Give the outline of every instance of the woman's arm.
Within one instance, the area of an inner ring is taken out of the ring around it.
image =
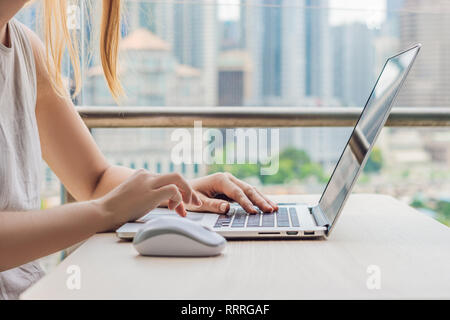
[[[98,148],[96,144],[74,107],[71,101],[58,96],[52,88],[49,77],[42,59],[44,51],[41,40],[29,29],[30,38],[35,52],[38,78],[38,87],[37,116],[41,142],[44,158],[72,195],[78,200],[85,200],[98,198],[111,190],[132,174],[133,170],[117,166],[110,166]],[[249,212],[255,212],[253,205],[257,206],[264,211],[271,211],[276,210],[277,206],[254,188],[228,174],[217,174],[212,176],[195,179],[192,183],[196,190],[193,203],[188,208],[192,210],[222,213],[227,211],[229,207],[228,202],[212,199],[216,194],[223,194],[239,203]],[[199,197],[203,201],[202,206],[198,207]],[[162,203],[165,207],[168,203]]]
[[[57,95],[52,87],[42,59],[43,55],[42,44],[32,32],[28,30],[36,58],[37,80],[37,99],[36,114],[44,158],[78,200],[89,200],[84,202],[69,204],[50,209],[21,212],[0,212],[0,272],[67,247],[87,238],[97,232],[112,230],[125,223],[137,219],[164,202],[172,209],[182,216],[187,215],[183,203],[193,205],[198,199],[187,181],[177,174],[160,175],[156,176],[143,170],[134,171],[124,168],[110,166],[99,151],[86,128],[69,100]]]
[[[85,239],[97,232],[112,230],[129,221],[134,221],[156,207],[162,202],[166,202],[169,208],[175,211],[182,216],[187,215],[183,203],[192,204],[192,196],[194,192],[183,178],[176,174],[155,176],[142,169],[136,171],[122,183],[104,196],[98,199],[84,202],[63,205],[52,209],[21,212],[0,212],[0,271],[6,270],[24,263],[68,247]]]
[[[59,96],[53,88],[43,60],[44,52],[41,42],[32,32],[28,31],[35,55],[37,74],[37,101],[36,112],[43,157],[74,197],[78,200],[87,200],[86,202],[64,205],[50,210],[22,212],[0,212],[0,271],[5,270],[67,247],[80,241],[99,231],[111,230],[128,221],[135,220],[162,203],[183,216],[187,215],[183,203],[194,209],[200,204],[197,194],[186,180],[178,174],[154,175],[142,170],[135,171],[122,167],[110,166],[99,150],[87,129],[69,99]],[[194,184],[198,192],[205,200],[206,207],[214,211],[220,203],[211,198],[218,193],[223,193],[242,204],[251,213],[253,209],[251,204],[255,203],[263,209],[271,211],[274,207],[256,194],[246,190],[246,185],[229,175],[221,174],[198,179]]]
[[[11,212],[0,212],[0,272],[6,270],[66,248],[87,238],[99,231],[105,228],[105,224],[101,209],[92,202],[83,202],[66,205],[43,211]]]
[[[38,125],[43,157],[47,163],[72,195],[79,201],[92,199],[104,195],[130,176],[135,171],[127,168],[110,166],[98,148],[89,131],[75,109],[70,99],[59,96],[52,86],[51,79],[44,60],[45,52],[41,41],[31,30],[26,29],[33,48],[36,64],[37,88],[36,116]]]

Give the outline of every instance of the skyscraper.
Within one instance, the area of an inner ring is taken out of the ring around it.
[[[333,96],[333,76],[332,43],[331,31],[328,19],[328,0],[309,1],[305,0],[275,0],[251,1],[242,0],[241,21],[245,43],[243,47],[248,51],[252,65],[252,85],[251,98],[245,101],[247,105],[277,106],[302,106],[317,107],[338,105]],[[338,157],[340,141],[345,139],[347,134],[344,130],[319,128],[292,128],[280,130],[280,149],[290,146],[305,150],[313,160],[328,165],[334,163]]]
[[[362,107],[368,98],[369,93],[374,84],[375,78],[375,72],[374,68],[375,58],[374,35],[373,31],[369,30],[366,24],[357,22],[350,24],[344,24],[333,27],[333,49],[332,53],[334,70],[333,71],[333,94],[343,106],[351,106]]]
[[[305,22],[304,26],[305,38],[304,44],[305,50],[305,95],[308,102],[306,105],[313,107],[331,107],[340,106],[334,97],[333,82],[334,66],[332,29],[329,23],[329,0],[305,0],[305,13],[304,11]],[[326,169],[331,168],[335,164],[339,157],[348,134],[348,130],[344,128],[304,128],[298,129],[298,134],[293,138],[296,145],[305,150],[313,161],[321,163]]]
[[[156,7],[156,3],[142,1],[142,2],[137,1],[135,2],[127,2],[126,5],[127,6],[126,15],[127,17],[126,22],[132,31],[139,28],[145,28],[155,33],[158,19]]]
[[[305,72],[306,78],[305,86],[306,95],[317,98],[320,104],[326,104],[328,100],[332,98],[333,93],[332,84],[333,80],[332,73],[333,71],[331,50],[332,46],[331,35],[331,29],[329,25],[328,11],[328,0],[305,0],[306,9],[305,16],[305,44],[306,68]]]
[[[386,31],[389,35],[397,37],[399,36],[400,28],[399,21],[399,17],[398,13],[402,8],[404,4],[404,0],[387,0],[386,3],[386,20],[385,25]]]
[[[450,48],[450,1],[444,0],[436,0],[432,1],[422,0],[404,0],[404,6],[400,18],[400,48],[406,48],[417,42],[421,42],[423,46],[415,64],[405,84],[404,88],[399,95],[398,105],[412,107],[412,106],[425,107],[446,107],[450,106],[450,64],[449,60]]]
[[[122,60],[119,71],[121,80],[127,95],[124,99],[124,104],[128,106],[187,106],[191,105],[198,106],[202,101],[204,91],[202,87],[201,72],[193,67],[177,63],[171,51],[170,45],[147,29],[139,28],[129,33],[121,42],[120,48],[121,54],[127,58]],[[151,130],[145,129],[129,128],[131,129],[95,129],[91,132],[105,154],[112,163],[124,165],[133,168],[142,167],[158,173],[177,171],[192,177],[199,173],[204,167],[182,164],[177,166],[171,162],[170,156],[173,145],[169,130],[157,128]],[[112,105],[114,102],[105,83],[102,69],[99,64],[88,71],[88,78],[86,82],[85,97],[90,105]]]
[[[303,0],[295,1],[289,1],[292,7],[285,8],[286,0],[264,0],[258,3],[242,0],[241,20],[243,24],[243,38],[245,42],[244,47],[249,53],[253,66],[252,95],[246,104],[255,105],[298,105],[304,97],[305,68],[304,13]]]
[[[247,52],[240,50],[230,50],[220,53],[218,61],[218,106],[240,106],[244,105],[244,101],[251,91],[250,83],[251,75],[251,64]]]
[[[165,2],[159,1],[153,3],[137,2],[126,2],[129,22],[131,31],[137,28],[145,28],[150,30],[169,44],[171,48],[172,52],[178,63],[191,66],[201,71],[203,85],[206,89],[204,95],[204,99],[201,105],[208,106],[212,106],[216,105],[217,78],[217,54],[218,48],[217,37],[217,10],[213,0],[208,0],[198,3],[183,0],[175,2],[169,1]]]

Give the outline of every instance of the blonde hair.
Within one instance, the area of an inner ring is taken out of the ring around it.
[[[67,23],[67,0],[44,0],[43,14],[44,22],[44,42],[46,49],[46,64],[52,80],[52,84],[57,93],[63,96],[67,96],[67,92],[64,87],[63,79],[61,71],[61,64],[65,50],[67,49],[73,69],[75,84],[74,97],[81,91],[81,78],[79,54],[79,45],[74,34],[70,32]],[[101,62],[107,84],[113,96],[116,101],[124,93],[118,77],[118,69],[117,65],[120,34],[121,0],[103,0],[102,5],[102,15],[100,31],[100,52]]]

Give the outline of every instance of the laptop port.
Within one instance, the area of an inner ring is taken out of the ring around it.
[[[286,234],[289,235],[298,235],[298,231],[287,231]]]
[[[258,234],[263,235],[278,235],[281,233],[279,232],[258,232]]]
[[[307,232],[309,231],[305,231],[304,234],[305,236],[309,235],[307,236],[314,235],[315,235],[315,232],[313,231]]]

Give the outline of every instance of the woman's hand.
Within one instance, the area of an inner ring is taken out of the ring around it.
[[[237,202],[249,213],[257,213],[254,207],[254,204],[264,212],[272,212],[278,210],[278,205],[269,199],[254,187],[245,182],[238,179],[229,173],[217,173],[208,176],[195,179],[190,181],[191,186],[197,193],[203,204],[195,207],[191,205],[187,205],[188,210],[197,211],[207,211],[217,213],[226,213],[230,207],[230,202],[216,197],[225,197]]]
[[[157,207],[162,203],[166,203],[170,210],[174,210],[182,217],[186,216],[186,211],[183,202],[187,205],[194,207],[201,205],[199,198],[190,185],[181,175],[176,173],[161,175],[152,174],[145,170],[140,169],[114,189],[102,197],[92,201],[97,204],[105,218],[105,230],[111,230],[129,221],[133,221],[143,216],[150,211]]]

